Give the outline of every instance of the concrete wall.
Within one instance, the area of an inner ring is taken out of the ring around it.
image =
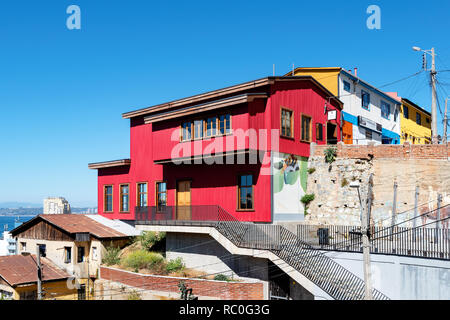
[[[267,259],[232,254],[209,235],[201,234],[175,233],[166,233],[166,253],[167,259],[173,259],[181,257],[188,268],[203,271],[209,274],[224,274],[231,277],[238,278],[249,278],[261,280],[267,282],[268,280],[268,270],[267,272],[268,263]]]
[[[360,210],[358,193],[356,189],[350,187],[350,183],[359,182],[362,201],[367,197],[367,185],[370,174],[373,173],[374,180],[373,193],[374,197],[372,212],[373,222],[378,225],[389,225],[393,208],[393,199],[394,181],[398,183],[397,194],[397,222],[405,221],[413,217],[415,204],[415,188],[419,186],[419,195],[418,202],[421,207],[418,211],[427,212],[437,208],[437,194],[443,194],[442,206],[450,203],[450,171],[449,150],[448,146],[412,145],[407,144],[402,145],[359,146],[338,144],[337,156],[336,161],[331,164],[325,163],[324,151],[327,147],[313,145],[308,167],[316,169],[314,173],[308,175],[307,194],[315,193],[315,200],[309,205],[308,214],[305,218],[305,222],[311,224],[360,225]]]
[[[371,254],[372,283],[374,288],[379,290],[385,294],[391,299],[396,300],[450,300],[450,261],[446,261],[427,259]],[[359,253],[327,252],[327,255],[356,275],[363,278],[363,255]]]

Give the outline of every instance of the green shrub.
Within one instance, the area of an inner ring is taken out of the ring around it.
[[[315,168],[310,168],[307,170],[309,174],[313,174],[316,170]]]
[[[108,247],[107,249],[106,247],[106,252],[102,260],[102,263],[108,265],[106,266],[116,265],[120,263],[120,259],[119,256],[120,252],[120,248],[118,247]]]
[[[230,281],[230,278],[227,276],[223,274],[217,274],[214,278],[214,280],[219,281]]]
[[[137,272],[140,269],[146,268],[150,268],[165,261],[162,255],[158,253],[150,252],[143,250],[138,250],[131,253],[124,259],[123,264],[125,267],[132,268]]]
[[[148,251],[150,251],[154,245],[161,241],[165,238],[166,234],[165,232],[161,232],[143,231],[143,233],[138,237],[137,238],[140,242],[143,248],[147,250]]]
[[[169,261],[166,266],[166,271],[170,273],[173,272],[179,271],[183,269],[184,269],[185,266],[181,257],[179,257],[177,258]]]
[[[141,294],[135,290],[132,291],[132,292],[128,294],[127,299],[128,300],[142,300]]]
[[[331,163],[334,162],[337,155],[337,148],[333,147],[331,147],[324,150],[325,160],[327,163]]]
[[[315,194],[306,194],[301,198],[301,202],[306,205],[307,205],[315,199]]]
[[[312,202],[315,198],[315,194],[306,194],[301,198],[301,202],[305,205],[304,208],[304,214],[306,217],[307,213],[307,207],[311,201]]]

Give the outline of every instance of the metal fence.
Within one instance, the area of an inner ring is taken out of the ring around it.
[[[413,228],[401,227],[397,226],[393,227],[370,227],[371,241],[371,253],[378,254],[397,255],[450,260],[450,230],[445,228],[435,228],[438,222],[434,222],[424,226]],[[362,252],[362,235],[359,227],[352,226],[332,225],[297,225],[297,232],[298,237],[315,248],[325,250],[351,252]]]
[[[332,297],[339,300],[358,300],[364,298],[365,286],[363,280],[352,273],[295,234],[289,231],[280,225],[247,223],[239,221],[220,206],[205,206],[177,207],[167,206],[163,208],[149,207],[136,208],[136,224],[168,225],[201,226],[212,226],[238,247],[269,250],[282,261],[299,272],[326,292]],[[373,288],[373,298],[379,300],[388,300],[386,296],[377,290]]]

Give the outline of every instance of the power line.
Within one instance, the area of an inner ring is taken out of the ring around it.
[[[423,72],[423,70],[421,70],[411,75],[406,77],[392,82],[378,87],[378,88],[382,88],[398,83],[411,78],[416,76]]]

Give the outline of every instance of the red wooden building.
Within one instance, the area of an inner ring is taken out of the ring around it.
[[[219,206],[241,221],[270,222],[277,220],[299,220],[303,213],[299,199],[305,190],[306,165],[311,142],[334,144],[341,138],[340,124],[342,103],[319,83],[309,76],[291,77],[269,77],[130,112],[124,113],[123,118],[130,119],[130,159],[88,164],[89,168],[98,170],[98,213],[111,219],[134,220],[137,213],[152,212],[153,219],[165,219],[169,213],[173,219],[201,219],[208,211],[208,206]]]

